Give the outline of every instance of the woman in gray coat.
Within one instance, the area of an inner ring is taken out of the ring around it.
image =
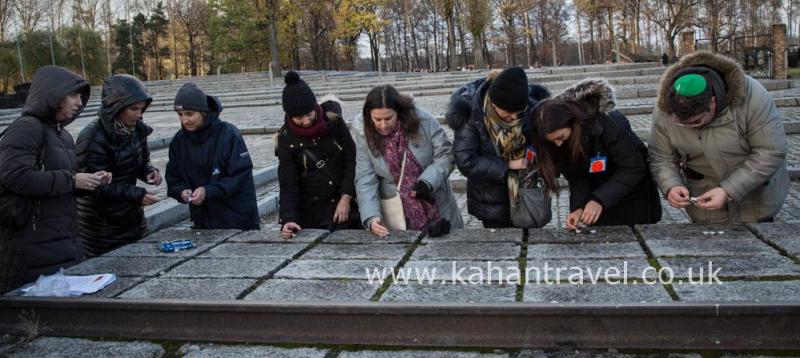
[[[372,89],[367,95],[363,109],[363,131],[357,135],[356,189],[360,214],[365,227],[377,236],[383,237],[389,234],[389,228],[381,211],[381,200],[394,197],[399,192],[407,229],[425,231],[433,237],[449,232],[450,228],[462,228],[463,224],[448,178],[454,167],[451,143],[441,126],[430,113],[415,107],[412,97],[402,95],[391,85],[383,85]]]

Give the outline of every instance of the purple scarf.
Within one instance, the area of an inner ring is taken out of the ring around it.
[[[424,228],[427,223],[440,218],[437,206],[435,203],[425,200],[419,200],[411,196],[412,189],[418,180],[423,171],[422,166],[418,163],[413,154],[409,149],[408,140],[398,124],[390,134],[384,137],[384,159],[395,182],[398,182],[401,170],[403,157],[403,152],[407,153],[406,158],[405,169],[402,182],[398,186],[405,216],[408,220],[410,225],[409,230],[420,230]]]

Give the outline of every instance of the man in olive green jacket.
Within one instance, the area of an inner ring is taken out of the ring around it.
[[[780,209],[787,194],[789,181],[785,162],[788,146],[782,122],[771,96],[759,82],[746,75],[737,63],[726,57],[708,52],[697,52],[686,56],[677,64],[669,68],[662,77],[649,139],[649,159],[654,179],[673,207],[686,209],[693,222],[704,223],[771,222]]]

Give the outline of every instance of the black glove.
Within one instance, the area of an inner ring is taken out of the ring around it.
[[[427,236],[432,237],[439,237],[445,235],[449,233],[451,228],[449,220],[445,219],[440,219],[438,220],[429,222],[426,226],[425,231],[427,232]]]
[[[432,199],[430,186],[426,183],[421,180],[416,183],[412,189],[416,193],[415,198],[421,200],[431,201]]]

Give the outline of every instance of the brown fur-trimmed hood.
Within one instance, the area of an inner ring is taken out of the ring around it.
[[[614,90],[605,79],[589,79],[580,82],[566,89],[553,97],[565,101],[574,101],[583,102],[585,107],[600,113],[608,113],[612,111],[616,105],[616,100]]]
[[[725,106],[735,106],[743,101],[745,93],[745,74],[741,67],[734,60],[724,56],[707,51],[700,51],[685,56],[676,64],[669,67],[661,77],[657,97],[657,106],[660,111],[669,114],[673,114],[669,106],[668,95],[675,75],[682,70],[691,67],[707,67],[715,70],[721,75],[726,87],[725,89],[726,93],[724,102]]]

